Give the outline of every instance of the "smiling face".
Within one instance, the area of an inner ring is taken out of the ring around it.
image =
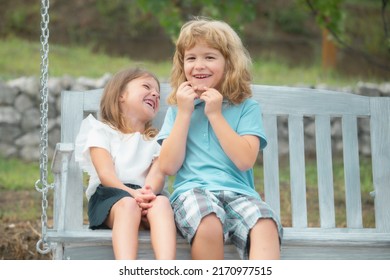
[[[219,50],[210,47],[205,43],[200,41],[191,48],[185,51],[184,54],[184,71],[186,78],[191,84],[194,87],[201,89],[204,87],[214,88],[220,91],[220,86],[224,77],[225,67],[225,58]],[[199,92],[203,92],[200,89]]]
[[[120,96],[119,100],[120,104],[120,109],[122,113],[134,128],[138,123],[143,124],[153,119],[156,115],[159,109],[160,103],[160,99],[159,86],[156,80],[150,76],[146,75],[138,78],[134,79],[127,83],[124,92]]]

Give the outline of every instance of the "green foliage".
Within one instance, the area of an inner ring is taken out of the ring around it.
[[[309,8],[314,15],[317,23],[320,27],[325,28],[331,31],[335,35],[339,37],[343,36],[343,26],[344,12],[341,8],[342,4],[345,0],[298,0],[301,4]]]
[[[157,1],[141,0],[137,0],[138,5],[145,13],[152,14],[157,17],[158,21],[173,41],[175,40],[183,23],[195,16],[209,17],[214,19],[218,19],[226,21],[239,32],[243,30],[244,24],[254,20],[256,15],[255,5],[256,1],[251,0],[241,1],[236,1],[232,0],[226,1],[200,0],[183,0],[179,1],[163,0]]]
[[[144,32],[147,33],[150,28],[152,28],[153,24],[151,24],[149,19],[141,16],[140,9],[135,1],[117,0],[108,1],[104,0],[96,0],[96,8],[102,22],[102,25],[111,27],[116,28],[111,31],[116,34],[117,33],[123,36],[127,36],[127,34],[132,38],[136,37],[140,35]]]
[[[383,19],[376,13],[374,11],[379,11],[380,7],[379,2],[375,5],[364,3],[363,2],[359,8],[349,6],[345,13],[345,30],[351,42],[351,38],[355,38],[354,42],[358,41],[361,45],[361,49],[372,55],[385,56],[390,54],[390,34],[386,35]],[[363,16],[365,20],[361,20]],[[390,26],[386,27],[390,29]]]
[[[27,33],[33,29],[40,27],[38,26],[31,26],[28,21],[35,15],[39,14],[40,8],[40,4],[35,1],[35,3],[29,3],[28,5],[24,5],[20,3],[17,8],[11,9],[5,13],[5,17],[1,20],[5,22],[3,25],[5,30],[1,31],[1,33],[6,32],[17,31]]]
[[[292,4],[286,9],[275,9],[271,11],[271,16],[272,20],[276,22],[284,32],[296,34],[304,34],[305,32],[304,24],[308,17],[308,13],[303,10],[300,6],[294,3],[290,3]]]
[[[173,1],[166,0],[156,1],[140,0],[136,0],[136,1],[143,12],[147,14],[153,14],[157,19],[160,24],[168,35],[173,39],[182,25],[182,21],[179,7],[177,7]]]

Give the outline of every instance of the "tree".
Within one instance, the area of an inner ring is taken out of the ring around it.
[[[228,21],[239,33],[245,24],[256,18],[256,1],[251,0],[241,1],[230,0],[224,1],[202,0],[179,0],[175,1],[167,0],[154,1],[146,0],[137,0],[138,5],[142,9],[144,13],[153,13],[157,20],[174,42],[183,23],[189,19],[194,15],[210,17],[218,19],[228,19]],[[323,30],[323,65],[326,67],[334,67],[336,60],[336,48],[334,40],[332,40],[331,36],[341,36],[342,30],[342,13],[340,7],[343,0],[297,0],[310,9],[315,15],[316,21]]]
[[[183,23],[193,16],[204,16],[227,21],[239,34],[243,30],[244,26],[255,19],[258,11],[257,6],[259,2],[255,0],[226,0],[222,1],[208,0],[161,0],[157,1],[145,0],[136,0],[137,5],[145,14],[149,14],[155,16],[161,26],[174,42]],[[353,2],[346,0],[295,0],[303,9],[307,9],[314,15],[316,23],[322,30],[322,64],[324,68],[334,68],[336,65],[337,48],[341,48],[358,54],[372,64],[389,72],[389,67],[385,64],[372,57],[367,51],[358,49],[352,45],[348,44],[348,39],[345,33],[344,26],[344,21],[346,18],[346,4]],[[382,4],[382,18],[385,34],[384,48],[390,53],[390,40],[386,17],[385,13],[386,7],[390,0],[381,0]],[[372,3],[370,0],[365,1]]]
[[[342,11],[341,6],[344,0],[299,0],[302,4],[308,7],[315,17],[317,24],[321,27],[322,31],[322,65],[324,69],[334,69],[336,65],[336,57],[337,53],[336,38],[338,42],[343,35],[343,23],[342,25],[344,14]]]
[[[255,5],[257,1],[253,0],[236,1],[234,0],[216,1],[212,0],[175,0],[177,1],[167,0],[152,1],[148,0],[136,0],[139,6],[143,11],[145,13],[151,13],[156,17],[159,23],[174,42],[179,33],[181,26],[193,16],[203,16],[228,21],[231,26],[238,32],[242,31],[244,25],[249,22],[255,19],[256,13]]]
[[[367,52],[363,50],[359,50],[347,43],[347,41],[344,30],[343,25],[345,14],[342,7],[347,1],[345,0],[298,0],[303,4],[310,9],[315,18],[317,23],[323,30],[322,61],[324,68],[334,68],[336,61],[336,44],[346,50],[352,51],[360,55],[370,63],[386,71],[390,71],[389,66],[375,59]],[[388,24],[386,16],[386,8],[390,0],[381,0],[382,3],[381,8],[382,19],[384,32],[384,47],[390,55],[390,37],[388,28]]]

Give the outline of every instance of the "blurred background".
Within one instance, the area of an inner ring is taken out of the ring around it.
[[[263,70],[256,78],[259,83],[278,84],[285,83],[290,84],[304,82],[312,83],[329,82],[341,83],[340,74],[348,84],[358,80],[382,81],[390,77],[390,9],[387,0],[233,0],[220,1],[200,0],[163,0],[159,1],[137,0],[71,0],[65,1],[51,0],[49,9],[50,19],[50,76],[60,76],[66,74],[73,76],[81,75],[97,77],[107,72],[116,71],[122,64],[138,62],[151,62],[159,67],[156,71],[162,76],[169,77],[169,66],[174,47],[173,43],[182,23],[194,16],[200,15],[224,20],[233,26],[240,35],[255,61],[255,70],[266,63],[272,80]],[[19,0],[1,0],[0,5],[0,38],[1,46],[0,78],[5,80],[22,75],[39,75],[39,60],[40,12],[41,1]],[[295,73],[290,79],[282,73],[287,69],[294,73],[294,69],[305,69],[314,73],[300,75]],[[112,62],[102,61],[106,55],[112,58]],[[309,75],[311,80],[306,81],[305,75]],[[278,70],[282,75],[278,77]]]
[[[65,90],[82,90],[103,87],[112,73],[126,67],[140,65],[156,73],[163,82],[168,82],[175,39],[183,23],[194,16],[205,16],[226,21],[238,32],[253,58],[253,82],[259,84],[299,86],[333,89],[365,95],[390,96],[390,0],[225,0],[221,1],[201,0],[43,0],[0,0],[0,232],[0,259],[49,259],[50,255],[37,254],[35,246],[41,235],[41,195],[34,188],[34,183],[39,179],[40,107],[39,91],[40,85],[41,41],[41,2],[50,3],[49,14],[49,166],[52,156],[52,147],[60,140],[60,91]],[[371,228],[375,223],[373,213],[374,205],[369,193],[373,189],[371,177],[370,147],[368,142],[361,148],[362,204],[364,208],[364,225]],[[315,160],[310,157],[307,161],[307,179],[310,211],[309,224],[316,226],[319,217]],[[335,201],[337,208],[337,227],[345,227],[344,184],[342,160],[334,165]],[[281,162],[282,219],[285,226],[291,224],[289,188],[289,168]],[[259,163],[255,168],[255,180],[260,192],[262,185],[262,167]],[[341,142],[341,135],[335,132],[332,137]],[[49,206],[48,213],[50,227],[52,210]],[[358,128],[367,127],[367,121]]]

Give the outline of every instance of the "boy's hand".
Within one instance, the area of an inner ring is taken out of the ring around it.
[[[194,109],[194,100],[199,98],[199,97],[195,90],[188,81],[186,81],[181,84],[178,89],[176,95],[177,99],[178,109],[179,109],[192,113]]]
[[[217,90],[213,88],[210,88],[204,87],[204,91],[199,98],[205,101],[205,107],[204,112],[209,119],[211,115],[218,113],[216,114],[220,114],[222,111],[222,105],[223,97],[221,93]]]

